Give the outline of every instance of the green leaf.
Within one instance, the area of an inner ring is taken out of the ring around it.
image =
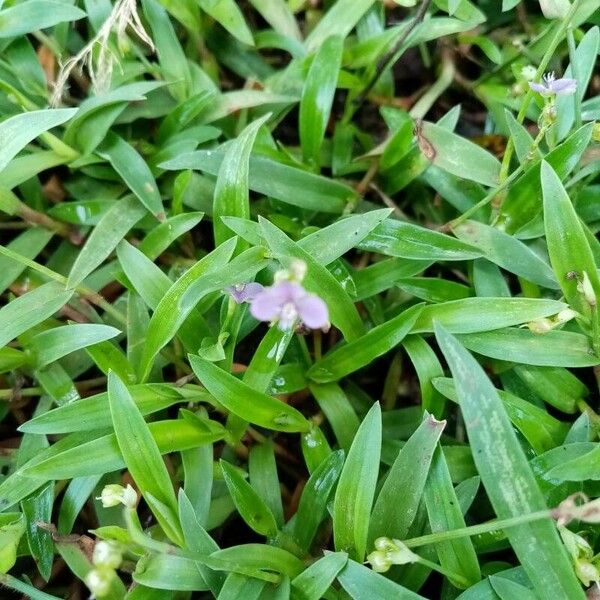
[[[508,328],[492,331],[460,335],[460,341],[469,349],[479,354],[500,360],[505,360],[532,365],[556,367],[577,367],[594,366],[600,363],[600,358],[594,354],[587,336],[575,332],[553,330],[541,335],[535,334],[528,330],[517,328]]]
[[[290,8],[285,0],[250,0],[251,4],[272,27],[275,31],[288,38],[300,40],[301,36],[297,22]]]
[[[67,404],[39,415],[20,426],[19,430],[28,433],[51,434],[58,434],[109,428],[112,424],[112,420],[108,410],[108,395],[106,391],[89,397],[75,403]],[[141,414],[145,416],[157,412],[178,403],[201,401],[207,401],[208,395],[203,389],[196,387],[178,387],[166,384],[142,384],[129,387],[129,391]]]
[[[459,177],[477,182],[490,187],[497,186],[499,182],[500,162],[490,153],[479,146],[439,125],[423,121],[417,132],[417,140],[421,150],[427,159],[440,168]]]
[[[300,432],[308,431],[309,423],[299,411],[281,401],[253,389],[249,386],[210,362],[202,359],[197,356],[190,355],[189,360],[194,372],[202,383],[215,399],[227,409],[247,421],[277,431]]]
[[[412,329],[423,308],[422,304],[408,309],[386,322],[372,329],[364,335],[344,345],[337,347],[316,363],[308,370],[307,375],[315,381],[322,383],[337,380],[365,366],[383,354],[397,346]]]
[[[197,568],[195,561],[188,558],[172,554],[152,554],[146,555],[139,560],[132,577],[136,583],[161,590],[196,591],[205,591],[210,588]]]
[[[389,600],[393,598],[395,600],[424,600],[424,597],[377,573],[353,560],[348,560],[346,567],[338,574],[338,579],[343,588],[353,600],[363,600],[367,598],[370,600]]]
[[[309,52],[321,46],[328,37],[335,36],[346,37],[375,2],[375,0],[338,0],[326,13],[309,35],[306,42]]]
[[[61,1],[47,0],[29,0],[0,10],[0,38],[9,38],[21,36],[25,34],[48,28],[60,23],[78,20],[86,16],[85,12],[78,8]],[[4,141],[0,145],[4,148]]]
[[[270,571],[287,575],[292,578],[298,575],[304,568],[303,562],[291,553],[281,548],[260,544],[243,544],[245,545],[233,546],[213,553],[204,561],[209,567],[221,570],[237,572],[243,574],[249,574],[253,572],[259,577],[262,571],[266,574]]]
[[[502,519],[546,509],[543,497],[514,432],[498,395],[481,367],[453,336],[440,326],[436,326],[436,338],[452,372],[475,463],[487,494],[498,517]],[[583,592],[556,531],[554,523],[549,519],[543,519],[506,530],[506,534],[514,550],[538,593],[543,596],[551,588],[555,597],[567,599],[584,598]]]
[[[193,507],[190,501],[183,490],[180,490],[178,498],[180,519],[186,544],[189,549],[200,556],[204,556],[220,549],[214,541],[199,523]],[[216,597],[223,586],[225,578],[222,573],[206,568],[201,562],[197,562],[196,565],[202,576]]]
[[[359,420],[349,400],[344,392],[337,384],[331,383],[325,383],[323,384],[311,384],[309,388],[327,419],[341,448],[347,451],[350,447],[359,426]]]
[[[277,469],[276,459],[273,445],[269,440],[260,444],[254,445],[250,452],[248,464],[248,468],[251,486],[260,496],[271,511],[279,528],[283,526],[284,521],[283,508],[281,498],[280,484]]]
[[[107,258],[127,233],[143,216],[145,211],[136,198],[129,196],[122,199],[105,214],[89,236],[84,247],[79,253],[70,271],[67,286],[71,288],[77,286]]]
[[[340,571],[346,565],[348,558],[347,554],[338,552],[326,552],[325,556],[312,564],[300,574],[292,581],[292,587],[294,595],[299,600],[320,600],[324,595],[333,582]]]
[[[513,236],[507,234],[494,227],[475,221],[467,221],[454,229],[454,233],[462,240],[480,249],[487,259],[506,270],[539,285],[551,289],[558,289],[556,278],[547,262],[525,244]]]
[[[147,210],[151,212],[155,217],[161,221],[165,219],[165,213],[158,187],[150,169],[142,157],[129,143],[110,131],[97,151],[99,155],[107,160]]]
[[[401,449],[390,469],[375,502],[369,525],[369,548],[376,538],[383,536],[402,540],[406,538],[410,527],[416,515],[423,493],[434,451],[447,421],[439,421],[427,415],[420,426]]]
[[[259,495],[243,477],[234,466],[222,460],[221,459],[220,464],[225,482],[235,505],[242,518],[253,530],[262,535],[272,538],[277,534],[278,527],[272,512]]]
[[[560,180],[550,165],[543,160],[541,167],[541,180],[544,208],[544,222],[550,260],[558,282],[569,304],[580,313],[586,315],[590,314],[590,306],[581,293],[577,290],[578,282],[586,273],[596,294],[600,297],[600,280],[594,258],[578,216]]]
[[[299,111],[299,129],[300,143],[305,161],[311,163],[318,168],[321,162],[321,149],[329,119],[341,65],[343,42],[339,36],[332,36],[324,40],[313,59],[305,81]]]
[[[249,186],[251,190],[276,199],[284,203],[310,210],[328,213],[340,214],[349,203],[357,199],[357,193],[345,184],[280,163],[265,157],[256,155],[249,158]],[[200,170],[212,175],[217,175],[225,153],[222,149],[191,152],[160,164],[161,168],[169,170],[191,169]],[[297,193],[302,189],[302,194]]]
[[[432,260],[455,261],[469,260],[481,256],[482,252],[474,246],[441,233],[408,223],[396,220],[388,219],[382,223],[358,245],[360,249],[385,255],[410,259],[427,261]]]
[[[52,519],[52,511],[54,500],[54,487],[52,483],[43,488],[34,495],[27,498],[21,503],[26,525],[26,536],[30,552],[36,562],[38,569],[44,580],[48,581],[51,575],[54,558],[54,545],[50,532],[39,527],[39,523],[50,523]]]
[[[48,109],[44,110],[33,111],[20,114],[10,117],[0,123],[0,173],[4,170],[12,159],[28,144],[37,137],[49,130],[64,123],[76,114],[77,109]],[[2,15],[10,11],[18,10],[29,2],[14,7],[0,12],[0,37],[2,37]],[[73,7],[69,7],[70,10],[78,10]],[[63,7],[64,3],[56,3]]]
[[[71,353],[90,345],[113,338],[121,333],[118,329],[104,325],[88,324],[72,324],[47,330],[36,335],[29,341],[28,348],[34,355],[35,365],[39,368],[54,362]]]
[[[63,138],[64,142],[80,149],[85,156],[91,154],[104,138],[110,127],[117,118],[130,102],[139,102],[146,99],[146,94],[164,85],[164,82],[152,81],[140,81],[121,86],[104,94],[90,97],[79,104],[77,113],[67,126]]]
[[[366,549],[370,515],[379,469],[382,430],[381,419],[381,412],[378,402],[368,412],[358,430],[349,452],[338,483],[333,506],[333,525],[335,546],[337,550],[346,552],[358,561],[363,561]]]
[[[506,232],[512,234],[525,226],[540,213],[542,209],[540,175],[541,163],[538,162],[526,171],[524,175],[511,185],[499,210],[500,214],[500,221],[503,225]],[[592,131],[592,122],[584,125],[573,133],[567,139],[545,155],[544,159],[554,169],[562,180],[579,164],[584,151],[589,147]]]
[[[231,34],[242,42],[249,45],[254,45],[252,34],[245,21],[243,14],[237,4],[232,0],[197,0],[200,7]]]
[[[222,222],[221,217],[230,216],[250,219],[250,209],[248,188],[249,166],[250,154],[260,127],[269,119],[270,113],[248,125],[236,139],[228,146],[220,166],[214,192],[213,211],[213,224],[216,246],[233,236],[230,229]]]
[[[308,552],[311,544],[319,526],[326,515],[329,498],[342,470],[344,462],[344,450],[339,450],[330,454],[311,474],[303,490],[295,517],[293,535],[298,547],[304,552]]]
[[[26,478],[33,477],[34,490],[47,480],[54,479],[66,479],[107,473],[121,469],[126,466],[115,434],[104,435],[90,441],[90,433],[74,434],[64,439],[62,445],[54,444],[30,464],[26,465],[23,472]],[[194,448],[202,444],[222,439],[225,433],[216,422],[210,422],[210,428],[200,426],[181,419],[152,422],[147,426],[161,454],[165,454]],[[152,472],[146,472],[145,478],[152,477]],[[29,482],[22,482],[24,486]]]
[[[4,346],[21,334],[50,317],[65,305],[74,293],[70,290],[65,290],[64,286],[55,282],[49,282],[19,297],[0,308],[0,347]]]
[[[458,498],[451,479],[447,464],[439,443],[433,456],[424,492],[424,498],[432,533],[455,529],[465,528],[466,525]],[[482,578],[477,557],[471,538],[466,537],[436,544],[436,549],[441,565],[451,572],[459,574],[473,586]],[[452,583],[458,587],[457,582]]]
[[[170,477],[162,458],[158,446],[126,386],[112,371],[108,377],[108,399],[116,438],[126,466],[166,534],[176,543],[182,543],[183,535],[179,524],[177,502]],[[166,510],[166,514],[161,510],[157,510],[154,499],[158,500]]]
[[[17,518],[7,523],[3,523],[0,527],[0,574],[4,574],[11,570],[17,559],[17,549],[21,538],[25,532],[25,520],[20,514]]]
[[[557,446],[563,441],[567,432],[566,426],[544,410],[533,404],[516,396],[509,392],[502,390],[496,390],[512,423],[523,435],[530,444],[536,453],[540,454]],[[436,389],[454,402],[458,402],[458,397],[452,380],[438,376],[432,382]]]
[[[525,298],[467,298],[459,300],[425,306],[420,312],[412,329],[414,333],[428,332],[433,331],[435,321],[454,333],[472,333],[497,329],[528,322],[544,317],[548,317],[556,314],[568,307],[564,303],[552,300]]]
[[[53,232],[39,228],[33,228],[25,231],[9,243],[6,247],[11,250],[26,258],[33,259],[37,256],[53,237]],[[6,256],[0,256],[0,293],[2,293],[27,269],[26,265],[16,261]]]
[[[318,262],[323,265],[328,265],[335,260],[354,248],[374,229],[390,215],[390,209],[379,209],[358,215],[354,215],[341,219],[302,238],[297,242],[300,247],[307,252]]]

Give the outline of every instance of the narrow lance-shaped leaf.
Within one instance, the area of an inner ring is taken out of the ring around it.
[[[427,122],[421,122],[417,127],[416,133],[419,146],[424,155],[434,164],[440,168],[462,178],[471,180],[492,187],[499,184],[500,163],[496,157],[479,146],[439,125]]]
[[[65,122],[75,115],[78,109],[49,109],[19,114],[9,118],[0,123],[0,173],[15,156],[31,141],[43,133]]]
[[[343,45],[342,40],[339,36],[331,36],[322,43],[315,56],[308,72],[300,104],[299,117],[299,129],[300,141],[304,159],[318,167],[320,166],[320,157],[322,144],[330,115],[341,63]]]
[[[4,346],[9,342],[26,331],[50,317],[67,303],[73,294],[72,290],[65,290],[64,286],[55,282],[49,282],[17,298],[0,309],[0,347]]]
[[[450,333],[440,326],[436,326],[436,338],[452,372],[475,463],[489,498],[499,518],[508,518],[546,509],[544,499],[496,391],[477,362]],[[540,596],[546,595],[548,590],[552,590],[553,597],[568,600],[585,597],[554,525],[548,518],[505,530],[509,541]]]
[[[220,166],[214,193],[213,210],[213,226],[215,238],[215,244],[218,245],[233,236],[231,230],[220,219],[225,216],[230,216],[250,219],[250,212],[248,183],[250,154],[259,129],[269,119],[270,113],[247,126],[238,137],[228,146]]]
[[[411,330],[423,307],[419,305],[408,309],[392,319],[372,329],[366,334],[347,344],[334,349],[310,368],[307,374],[313,380],[321,383],[337,380],[361,368],[370,363],[378,357],[397,346]]]
[[[337,550],[345,551],[358,561],[362,561],[366,550],[370,516],[379,469],[382,430],[380,406],[376,402],[366,415],[357,432],[340,476],[334,500],[333,511],[333,525],[335,546]]]
[[[173,490],[173,486],[157,445],[148,428],[140,412],[123,382],[111,371],[108,380],[108,398],[117,442],[129,471],[167,535],[177,543],[181,543],[183,539],[178,519],[177,501]],[[155,501],[160,503],[160,508]]]
[[[546,236],[551,263],[560,286],[566,298],[573,308],[583,314],[589,314],[591,308],[578,289],[578,283],[586,273],[596,295],[600,297],[600,281],[593,255],[578,216],[560,180],[550,165],[542,161],[541,170],[541,179],[544,207],[544,220]]]
[[[272,397],[253,389],[243,382],[208,361],[204,360],[197,356],[190,355],[190,364],[201,382],[220,404],[246,421],[277,431],[299,432],[309,430],[310,424],[296,409]]]
[[[130,144],[114,133],[110,132],[98,150],[98,154],[109,161],[111,165],[143,205],[156,217],[160,220],[165,220],[165,213],[158,187],[150,169],[142,157]]]
[[[440,444],[434,451],[428,478],[424,490],[424,498],[432,532],[464,528],[466,525],[457,495],[452,483],[447,464]],[[473,586],[481,577],[478,560],[472,541],[469,537],[453,540],[436,544],[436,549],[441,565],[450,571],[461,575]]]
[[[277,525],[274,515],[258,494],[236,469],[233,465],[221,460],[220,464],[225,482],[237,509],[240,515],[247,525],[260,534],[269,537],[274,537],[277,532]]]
[[[402,448],[395,460],[377,497],[373,510],[369,526],[369,541],[371,545],[377,537],[384,536],[404,540],[415,517],[422,497],[434,450],[447,421],[438,421],[431,416],[426,416],[423,422]]]
[[[83,248],[77,256],[69,274],[67,287],[76,287],[110,255],[118,244],[132,227],[144,216],[145,210],[136,198],[129,196],[122,199],[105,214],[89,236]]]

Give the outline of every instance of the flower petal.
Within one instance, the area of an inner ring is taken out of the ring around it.
[[[296,301],[296,303],[299,315],[303,323],[308,327],[312,329],[318,329],[326,327],[329,325],[329,315],[327,306],[323,300],[317,296],[312,294],[309,294]]]
[[[575,93],[577,86],[577,80],[569,78],[562,78],[552,82],[549,87],[552,92],[559,95],[569,95]]]
[[[549,91],[547,87],[543,84],[541,83],[529,82],[529,87],[534,91],[544,95],[548,93]]]
[[[254,282],[238,284],[226,288],[225,291],[239,304],[245,302],[249,302],[264,288],[261,284]]]
[[[251,282],[246,284],[243,292],[244,294],[244,301],[250,302],[265,288],[259,283],[255,282]]]
[[[283,304],[281,296],[278,290],[272,287],[262,289],[251,301],[250,310],[252,316],[261,321],[269,322],[275,320],[279,315]]]

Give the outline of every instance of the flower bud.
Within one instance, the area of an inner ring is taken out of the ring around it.
[[[579,313],[569,308],[568,308],[561,311],[556,315],[555,319],[558,324],[563,324],[579,316]]]
[[[584,586],[589,586],[591,582],[598,582],[600,579],[600,573],[595,565],[587,561],[583,560],[579,560],[575,562],[575,571],[577,576]]]
[[[113,570],[104,568],[94,568],[85,576],[85,583],[95,597],[102,597],[107,595],[110,591],[112,580],[115,575]]]
[[[536,78],[537,72],[536,68],[531,65],[525,65],[521,70],[521,76],[527,81],[532,81]]]
[[[389,570],[392,565],[391,560],[390,562],[386,556],[386,553],[381,551],[374,551],[367,556],[367,560],[371,565],[374,572],[383,573]]]
[[[597,302],[596,296],[593,287],[589,278],[586,272],[584,271],[580,280],[577,285],[577,289],[584,297],[587,303],[591,306],[596,306]]]
[[[539,335],[545,334],[553,329],[553,325],[550,319],[546,318],[541,318],[530,322],[525,325],[532,333]]]
[[[545,18],[550,19],[564,19],[567,15],[571,7],[571,6],[568,0],[540,0],[540,7]]]
[[[94,546],[92,561],[95,566],[100,567],[104,567],[110,569],[115,569],[119,568],[122,562],[122,553],[120,548],[116,543],[109,541],[98,541]]]
[[[118,484],[109,484],[104,487],[101,493],[101,497],[95,498],[101,500],[103,507],[106,508],[117,506],[119,503],[129,508],[135,508],[137,501],[137,493],[129,483],[126,488]]]

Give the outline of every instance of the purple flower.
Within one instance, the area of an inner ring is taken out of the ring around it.
[[[576,79],[566,78],[555,79],[555,74],[552,72],[543,76],[541,83],[530,82],[529,84],[530,88],[544,96],[563,95],[570,95],[576,92],[577,87],[577,83]]]
[[[240,304],[244,302],[250,302],[264,289],[261,284],[254,282],[243,283],[228,287],[224,290],[234,299],[236,303]]]
[[[316,295],[308,293],[300,284],[291,281],[285,280],[277,282],[270,287],[265,288],[253,298],[251,302],[250,311],[253,316],[260,321],[277,322],[280,329],[285,330],[291,329],[299,321],[311,329],[319,329],[329,326],[328,308],[324,301]]]

